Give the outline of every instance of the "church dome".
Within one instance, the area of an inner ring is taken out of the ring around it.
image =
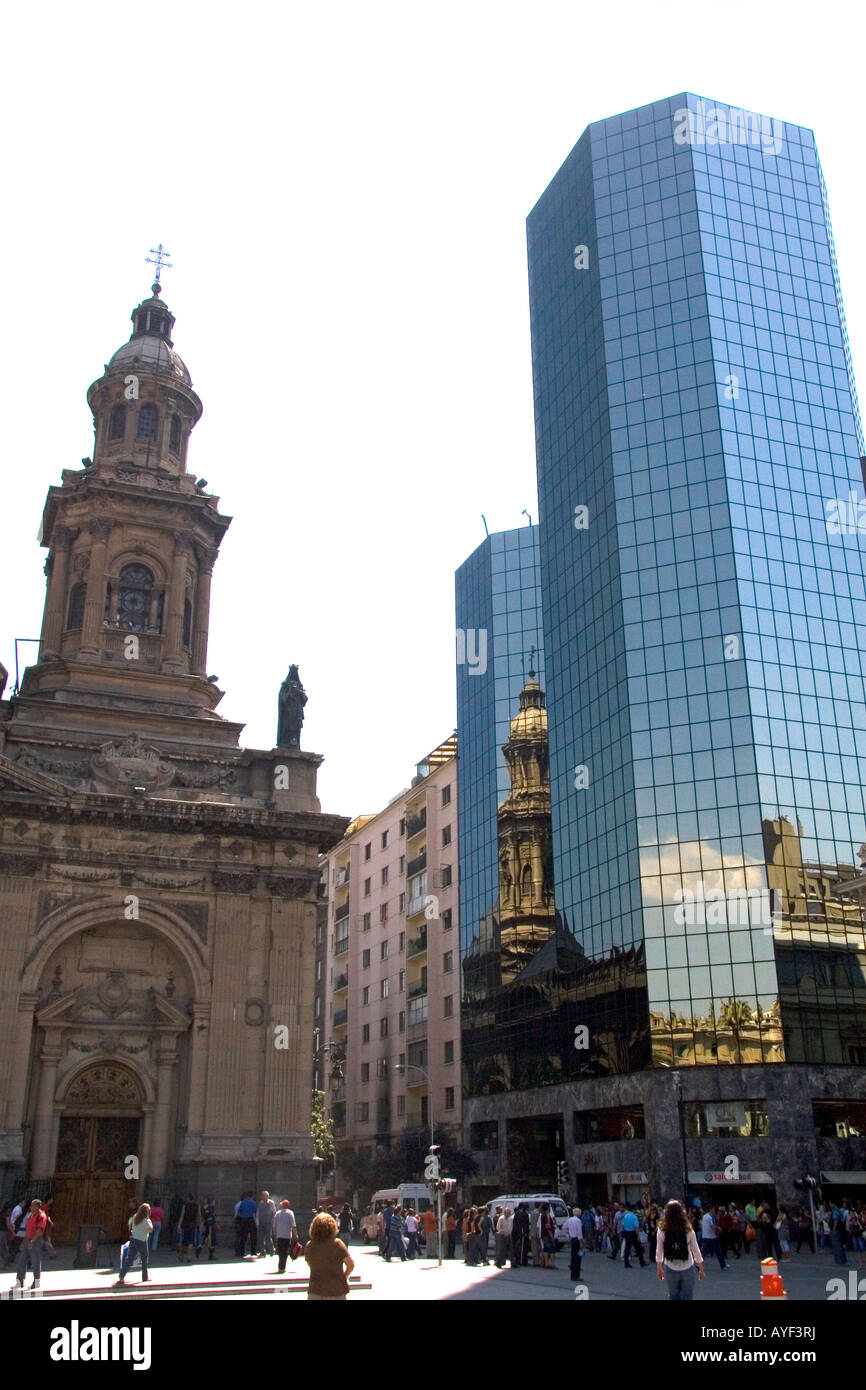
[[[520,695],[520,711],[510,722],[510,740],[528,737],[548,737],[548,715],[545,706],[545,696],[534,676],[534,672],[530,672],[530,677],[526,682]]]
[[[128,342],[115,352],[106,367],[107,373],[156,372],[171,375],[188,387],[192,385],[190,374],[184,362],[174,350],[170,336],[175,320],[169,309],[160,298],[160,285],[154,282],[151,297],[141,302],[132,312],[133,332]]]

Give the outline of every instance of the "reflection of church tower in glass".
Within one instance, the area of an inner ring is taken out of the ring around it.
[[[509,738],[503,749],[511,785],[507,796],[498,809],[499,881],[499,907],[502,984],[509,984],[555,929],[555,910],[553,890],[547,712],[543,693],[532,669],[521,693],[519,713],[511,721]]]

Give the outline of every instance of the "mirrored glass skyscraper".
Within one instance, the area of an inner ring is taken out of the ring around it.
[[[504,1192],[545,1174],[512,1155],[555,1152],[570,1163],[578,1196],[599,1198],[669,1193],[683,1182],[682,1125],[689,1184],[720,1167],[735,1138],[744,1186],[793,1194],[792,1180],[804,1162],[851,1186],[866,1181],[866,1146],[851,1139],[866,1112],[866,950],[859,848],[866,839],[866,710],[863,443],[824,183],[811,131],[685,94],[590,125],[528,217],[528,246],[539,497],[539,543],[557,950],[545,945],[514,985],[524,988],[526,1045],[541,1051],[549,1079],[518,1095],[506,1083],[507,1068],[490,1069],[465,1112]],[[533,1031],[543,1011],[557,1020],[558,1041]],[[472,960],[464,953],[464,994],[471,994]],[[832,1132],[862,1148],[832,1149]],[[471,935],[476,917],[462,910],[463,932]],[[461,759],[472,748],[461,727]]]

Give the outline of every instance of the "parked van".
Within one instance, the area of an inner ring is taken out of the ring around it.
[[[393,1189],[381,1189],[374,1193],[359,1226],[365,1244],[377,1239],[377,1216],[387,1202],[392,1204],[397,1203],[404,1211],[410,1208],[418,1214],[422,1213],[434,1204],[430,1190],[424,1183],[404,1183]]]
[[[486,1204],[492,1218],[497,1206],[510,1208],[512,1213],[516,1211],[518,1204],[523,1203],[529,1211],[530,1220],[537,1219],[536,1203],[545,1202],[549,1204],[556,1228],[556,1242],[558,1250],[568,1245],[569,1241],[566,1228],[566,1222],[571,1213],[561,1196],[541,1193],[539,1194],[498,1196]]]

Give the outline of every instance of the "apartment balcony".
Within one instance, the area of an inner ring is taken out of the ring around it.
[[[350,880],[350,866],[345,866],[337,871],[335,878],[335,887],[340,888],[346,886]]]
[[[347,953],[349,949],[349,938],[348,935],[336,941],[334,949],[335,955],[339,955]]]
[[[426,996],[428,989],[426,978],[409,988],[407,996],[409,1000]]]
[[[425,927],[416,938],[410,938],[407,944],[407,959],[421,955],[427,951],[427,932]]]
[[[334,1012],[332,1022],[334,1028],[341,1028],[347,1026],[348,1014],[348,1008],[343,1008]]]
[[[335,993],[347,990],[349,981],[348,972],[345,972],[335,979],[333,987]]]
[[[406,876],[411,877],[425,869],[427,865],[426,847],[419,855],[407,863],[406,870]]]
[[[418,835],[427,829],[426,806],[420,813],[414,816],[407,816],[406,821],[406,833],[407,841]]]
[[[335,1138],[344,1138],[346,1134],[346,1126],[344,1122],[343,1124],[333,1124],[333,1134]]]
[[[335,922],[341,921],[347,917],[349,913],[349,902],[337,907],[335,911],[334,918]]]
[[[407,917],[417,916],[424,913],[427,902],[427,894],[421,894],[409,900],[406,910]]]

